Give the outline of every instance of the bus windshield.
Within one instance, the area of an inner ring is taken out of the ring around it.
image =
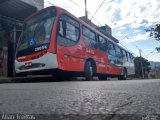
[[[19,41],[17,49],[17,57],[23,56],[26,55],[39,51],[46,49],[47,49],[50,42],[50,38],[52,29],[53,23],[55,16],[55,11],[52,9],[50,9],[42,12],[34,16],[26,22],[26,26]],[[39,48],[41,47],[44,49],[36,49]]]

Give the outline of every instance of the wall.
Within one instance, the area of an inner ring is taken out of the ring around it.
[[[13,47],[12,49],[14,42],[13,44],[12,32],[11,32],[13,28],[13,25],[8,23],[4,20],[4,21],[0,19],[0,78],[1,76],[5,77],[9,76],[11,77],[13,73],[13,67],[12,63],[14,56],[12,50],[13,52]],[[44,7],[44,0],[20,0],[18,1],[22,1],[32,6],[34,6],[38,8],[39,9],[45,8]],[[18,41],[18,39],[20,34],[17,31],[17,35],[16,36]],[[17,10],[17,13],[21,12]],[[20,29],[18,28],[17,28],[18,30]],[[27,13],[27,8],[26,11]]]
[[[8,45],[9,33],[2,28],[2,24],[0,23],[1,28],[0,29],[0,50],[1,48],[0,53],[0,60],[1,58],[0,63],[0,76],[7,76],[8,75],[7,68],[8,68],[7,64],[8,58],[7,60],[8,56]]]
[[[155,78],[160,78],[160,70],[151,70],[149,74],[148,73],[148,78],[152,78],[150,79]]]

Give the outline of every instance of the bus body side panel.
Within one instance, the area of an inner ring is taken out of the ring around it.
[[[98,74],[107,74],[109,69],[107,68],[109,67],[108,64],[108,55],[105,53],[99,50],[95,50],[95,55],[94,59],[96,62],[96,69]]]
[[[107,64],[99,62],[96,62],[97,69],[97,73],[100,74],[108,74],[109,70],[109,66]]]
[[[57,9],[57,12],[56,10],[57,14],[55,18],[54,24],[53,24],[51,36],[50,45],[48,51],[48,52],[52,53],[56,53],[57,49],[56,36],[57,24],[59,15],[59,11]]]
[[[123,72],[123,68],[118,66],[112,65],[110,65],[109,70],[109,74],[116,75],[122,75]]]
[[[108,60],[108,53],[100,52],[102,51],[97,50],[98,52],[96,54],[98,58],[99,61],[96,62],[97,69],[97,73],[100,74],[106,74],[117,75],[121,75],[123,72],[123,67],[122,66],[118,66],[110,64]]]
[[[81,52],[82,54],[82,50],[79,50],[78,47],[80,45],[76,45],[72,47],[68,47],[57,45],[57,55],[59,68],[66,71],[77,71],[82,72],[84,68],[84,62],[85,60],[83,56],[82,58]]]
[[[133,61],[131,62],[130,62],[128,67],[127,68],[127,74],[130,75],[134,75],[135,74],[135,70]]]

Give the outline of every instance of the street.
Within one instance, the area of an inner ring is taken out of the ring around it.
[[[25,115],[23,114],[38,115],[42,115],[40,116],[35,119],[42,119],[47,118],[48,114],[50,114],[50,118],[60,119],[79,119],[77,118],[83,119],[85,118],[86,120],[91,119],[120,120],[118,119],[148,120],[147,118],[156,120],[160,119],[160,80],[156,79],[151,80],[127,80],[117,81],[119,80],[111,81],[75,81],[53,82],[45,82],[23,83],[14,83],[0,84],[0,112],[2,115],[0,119],[4,119],[4,115],[16,114]]]

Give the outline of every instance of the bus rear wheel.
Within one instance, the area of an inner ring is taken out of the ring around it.
[[[94,69],[90,61],[88,61],[89,62],[86,62],[85,67],[85,71],[84,72],[86,81],[87,80],[93,80],[93,73],[94,75],[93,70]]]
[[[119,80],[126,80],[127,78],[127,70],[125,69],[123,69],[123,75],[119,76],[118,79]]]

